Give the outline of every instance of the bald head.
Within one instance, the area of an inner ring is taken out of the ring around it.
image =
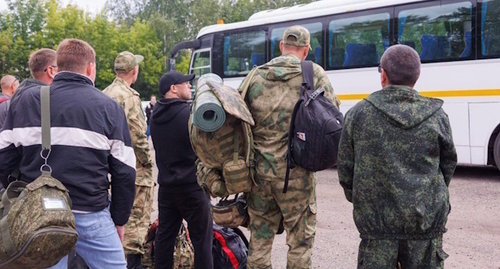
[[[19,85],[19,82],[17,78],[11,75],[6,75],[0,80],[0,84],[1,88],[3,94],[8,94],[6,95],[12,96],[12,95]]]
[[[383,75],[385,74],[387,81],[386,85],[401,85],[413,87],[417,81],[420,75],[420,56],[412,47],[405,45],[398,44],[390,47],[383,54],[380,61],[380,67],[383,69],[382,74],[382,83],[385,88]]]

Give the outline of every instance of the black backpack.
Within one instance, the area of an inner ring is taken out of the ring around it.
[[[212,250],[213,262],[214,268],[227,269],[247,269],[248,242],[247,239],[240,229],[236,228],[224,228],[213,223],[213,234],[214,234]]]
[[[314,89],[313,74],[313,65],[311,61],[302,61],[301,65],[303,76],[300,97],[294,107],[291,120],[288,139],[287,166],[284,189],[282,193],[286,193],[289,177],[289,171],[297,165],[309,171],[320,171],[334,166],[337,162],[337,156],[339,143],[344,120],[342,113],[333,105],[331,101],[324,97],[324,88]]]

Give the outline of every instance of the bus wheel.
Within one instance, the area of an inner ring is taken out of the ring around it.
[[[498,169],[500,170],[500,133],[499,133],[496,138],[495,140],[493,152],[494,152],[494,157],[495,163]]]

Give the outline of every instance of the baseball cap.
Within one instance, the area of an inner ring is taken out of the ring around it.
[[[162,76],[159,83],[159,90],[162,96],[166,94],[170,89],[172,85],[180,84],[189,81],[191,81],[195,76],[194,74],[184,75],[181,73],[177,71],[169,71]]]
[[[115,59],[114,66],[114,70],[119,71],[129,72],[137,65],[145,59],[142,55],[135,55],[130,52],[126,51],[124,51],[118,54],[118,55]]]
[[[287,28],[284,32],[283,39],[283,43],[289,45],[295,46],[298,47],[304,47],[310,44],[310,36],[309,32],[305,27],[297,25]],[[296,38],[296,40],[294,41],[288,40],[288,36],[292,36]]]

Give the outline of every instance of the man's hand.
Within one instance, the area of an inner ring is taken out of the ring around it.
[[[120,226],[116,225],[117,232],[121,242],[123,242],[124,236],[124,226]]]

